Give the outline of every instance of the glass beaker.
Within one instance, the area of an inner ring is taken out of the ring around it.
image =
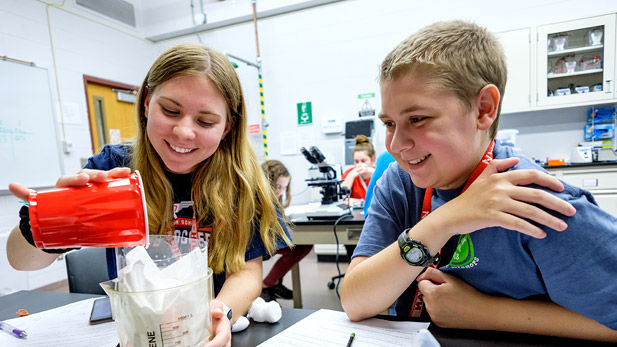
[[[576,61],[572,60],[568,61],[566,61],[565,64],[566,72],[569,73],[574,73],[576,69],[577,63]]]
[[[212,270],[207,267],[207,242],[181,237],[150,235],[150,244],[147,248],[137,247],[117,249],[118,278],[100,284],[110,298],[112,313],[117,327],[120,346],[200,346],[208,342],[210,335],[211,312],[210,303],[213,293]]]
[[[598,45],[602,44],[602,41],[603,31],[597,28],[595,29],[589,33],[589,44],[592,45]]]
[[[557,36],[553,38],[554,51],[561,51],[566,49],[568,44],[568,36]]]

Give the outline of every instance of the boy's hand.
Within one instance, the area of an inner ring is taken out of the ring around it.
[[[203,347],[231,347],[231,328],[229,320],[225,314],[224,314],[222,302],[215,299],[211,301],[211,306],[212,318],[210,330],[211,334],[211,340]]]
[[[563,191],[563,184],[556,178],[548,174],[535,170],[516,170],[508,172],[501,172],[510,168],[518,163],[519,158],[509,158],[502,160],[493,160],[475,182],[471,184],[465,192],[451,202],[451,211],[455,211],[454,215],[460,228],[453,230],[455,234],[469,233],[484,228],[497,226],[516,231],[538,238],[543,238],[547,235],[542,229],[525,220],[528,219],[557,231],[564,231],[568,226],[563,220],[548,213],[544,209],[551,210],[566,216],[572,216],[576,211],[572,205],[565,201],[540,189],[522,186],[533,184],[539,185],[557,192]]]
[[[434,268],[427,268],[427,270],[417,278],[419,288],[423,295],[423,300],[432,322],[441,327],[447,328],[468,329],[479,329],[483,327],[474,327],[474,323],[481,319],[477,315],[482,312],[485,308],[484,302],[489,296],[478,291],[463,281],[453,276]]]

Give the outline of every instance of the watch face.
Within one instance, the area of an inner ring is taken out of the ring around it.
[[[406,257],[407,258],[409,262],[416,263],[420,262],[421,259],[422,261],[423,255],[423,254],[421,250],[416,247],[413,247],[412,249],[407,252]]]

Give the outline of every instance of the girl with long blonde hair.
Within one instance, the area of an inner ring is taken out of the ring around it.
[[[88,181],[101,182],[111,177],[127,177],[132,170],[139,170],[144,182],[150,234],[191,235],[192,224],[196,226],[197,237],[208,241],[208,264],[214,271],[215,299],[212,304],[212,329],[214,337],[207,346],[230,346],[231,336],[229,318],[245,315],[252,301],[261,293],[262,271],[262,256],[274,254],[278,249],[292,244],[281,212],[282,208],[263,173],[249,142],[244,99],[240,82],[232,64],[219,52],[195,43],[184,43],[172,47],[161,54],[149,70],[138,93],[137,112],[138,131],[134,143],[105,146],[102,152],[89,159],[85,168],[75,175],[62,176],[56,186],[84,186]],[[52,263],[57,255],[32,247],[31,232],[27,219],[28,213],[21,212],[22,223],[10,233],[7,253],[12,266],[22,270],[40,269]],[[27,202],[30,191],[21,185],[13,183],[10,188],[13,194]],[[115,266],[109,266],[111,278],[115,277]]]

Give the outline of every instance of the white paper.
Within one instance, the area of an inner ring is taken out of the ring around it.
[[[57,107],[58,123],[64,122],[64,124],[74,124],[79,125],[82,123],[81,120],[79,108],[79,104],[76,102],[72,102],[62,101],[62,108],[63,114],[60,113],[60,108],[58,102],[56,105]]]
[[[301,154],[300,149],[302,147],[308,148],[312,146],[316,146],[317,144],[315,138],[315,134],[312,133],[314,132],[308,131],[300,131],[296,132],[296,134],[297,138],[296,143],[297,147],[296,148],[298,154]],[[326,155],[326,152],[322,154]]]
[[[291,132],[284,131],[280,133],[280,155],[295,155],[299,153],[298,149],[299,147],[296,141],[296,132]]]
[[[291,205],[286,208],[285,207],[285,212],[286,216],[299,215],[304,215],[305,213],[313,210],[321,205],[321,202],[313,202],[315,203],[311,203],[300,205]]]
[[[93,302],[97,298],[92,298],[42,312],[4,321],[18,328],[26,331],[29,336],[25,339],[20,339],[5,333],[0,333],[0,346],[7,347],[47,346],[68,347],[82,346],[97,347],[115,347],[119,342],[115,322],[110,322],[93,325],[88,324]]]
[[[122,142],[121,135],[121,130],[119,129],[109,129],[109,134],[110,144],[119,144]]]
[[[352,347],[407,346],[440,346],[427,329],[430,323],[418,322],[411,322],[389,321],[381,319],[369,319],[358,322],[351,322],[344,312],[322,309],[302,320],[261,344],[260,347],[276,347],[280,346],[307,347],[337,347],[346,346],[351,334],[355,333]]]

